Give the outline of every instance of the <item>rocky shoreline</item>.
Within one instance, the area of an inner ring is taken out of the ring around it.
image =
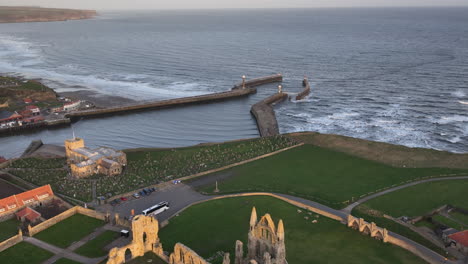
[[[94,10],[84,10],[64,9],[50,8],[32,7],[10,6],[0,6],[0,23],[13,23],[36,22],[44,22],[61,21],[74,20],[89,19],[94,18],[98,13]]]

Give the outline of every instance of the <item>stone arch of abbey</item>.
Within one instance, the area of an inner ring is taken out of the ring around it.
[[[170,255],[169,260],[169,264],[209,264],[209,262],[208,262],[191,249],[184,245],[180,243],[177,243],[174,248],[174,252]]]
[[[360,232],[382,241],[387,243],[388,237],[388,233],[387,229],[379,227],[373,222],[371,223],[366,222],[363,218],[357,218],[351,215],[348,215],[347,222],[347,226],[357,230]]]

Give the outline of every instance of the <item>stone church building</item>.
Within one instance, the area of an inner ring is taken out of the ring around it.
[[[123,167],[127,165],[127,158],[124,152],[105,147],[100,147],[92,150],[86,147],[83,139],[75,137],[74,138],[65,140],[65,146],[67,161],[70,166],[71,174],[75,177],[80,178],[84,178],[98,173],[110,176],[118,175],[122,173]]]

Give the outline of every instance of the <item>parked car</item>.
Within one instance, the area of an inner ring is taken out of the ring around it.
[[[125,201],[129,200],[125,197],[121,197],[120,200]]]
[[[139,193],[140,196],[144,196],[147,194],[145,192],[141,191]]]
[[[134,192],[133,197],[137,199],[141,198],[141,197],[138,193],[135,193]]]
[[[152,192],[153,192],[157,190],[153,187],[150,188]]]
[[[182,182],[179,180],[175,180],[174,179],[173,184],[178,184]]]
[[[118,205],[120,202],[120,200],[119,199],[115,199],[111,201],[110,204],[114,206],[114,205]]]

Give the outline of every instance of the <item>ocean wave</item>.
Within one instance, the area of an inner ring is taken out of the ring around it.
[[[54,68],[39,67],[32,67],[43,63],[42,55],[38,45],[25,41],[24,39],[1,34],[0,37],[0,72],[6,72],[23,76],[27,78],[37,78],[44,79],[45,83],[56,89],[58,92],[71,91],[73,86],[76,91],[76,87],[82,87],[82,89],[90,89],[99,94],[110,95],[116,95],[133,99],[175,98],[179,97],[201,95],[209,92],[207,86],[196,82],[185,82],[162,77],[159,84],[154,82],[160,81],[156,77],[140,74],[104,73],[100,74],[89,74],[89,71],[78,65],[70,64],[59,65]]]
[[[446,125],[447,124],[458,122],[468,122],[468,116],[458,115],[455,115],[451,116],[444,116],[436,120],[433,120],[433,123],[442,124]]]

